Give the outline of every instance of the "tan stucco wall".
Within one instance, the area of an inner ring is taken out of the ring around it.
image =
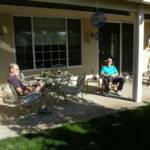
[[[98,56],[99,50],[98,52],[97,42],[98,42],[92,35],[91,37],[91,32],[93,35],[93,33],[95,34],[96,33],[96,29],[91,25],[91,22],[89,18],[85,18],[84,20],[83,18],[83,36],[84,50],[83,57],[84,63],[83,61],[84,69],[85,69],[87,74],[89,74],[93,72],[97,73],[98,69]]]
[[[0,77],[0,82],[4,82],[6,79],[8,74],[7,70],[8,72],[8,66],[10,62],[14,61],[14,51],[12,47],[12,22],[11,15],[5,14],[0,14],[0,32],[2,33],[2,37],[0,37],[0,70],[1,68]]]

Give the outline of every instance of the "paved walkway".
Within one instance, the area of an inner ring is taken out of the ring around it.
[[[19,135],[23,133],[34,132],[43,129],[50,128],[61,125],[61,124],[71,122],[69,123],[74,122],[82,120],[91,118],[96,116],[100,116],[117,111],[128,109],[133,109],[136,107],[141,106],[146,104],[142,103],[135,103],[128,99],[132,96],[131,95],[132,91],[129,91],[132,89],[128,83],[126,83],[123,93],[124,97],[118,97],[113,94],[109,97],[106,97],[96,92],[94,88],[89,88],[89,93],[84,94],[84,100],[79,99],[78,103],[71,99],[65,100],[62,99],[58,101],[50,96],[49,99],[50,99],[49,104],[49,109],[53,112],[52,115],[46,115],[32,114],[32,117],[19,116],[22,112],[18,108],[13,105],[5,103],[1,101],[0,102],[0,139],[6,138],[7,137],[11,137]],[[150,95],[149,93],[150,87],[145,87],[144,85],[143,89],[143,93],[146,96],[142,98],[148,102],[150,99]],[[39,106],[34,106],[33,111],[37,110]]]

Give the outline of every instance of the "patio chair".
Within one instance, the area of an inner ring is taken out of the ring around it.
[[[93,83],[97,85],[97,92],[99,88],[99,84],[100,80],[99,82],[99,77],[95,76],[92,75],[92,77],[88,77],[86,81],[86,89],[88,92],[90,83]]]
[[[14,87],[12,87],[14,86],[8,83],[9,86],[14,97],[16,101],[14,103],[18,105],[21,110],[23,110],[24,107],[28,110],[26,111],[28,115],[30,114],[30,110],[33,104],[39,102],[40,102],[41,98],[42,100],[42,95],[40,93],[34,94],[36,93],[31,93],[27,95],[23,96],[18,95]]]
[[[110,81],[109,84],[109,90],[116,93],[118,88],[118,85],[120,84]],[[103,77],[100,77],[101,81],[100,83],[99,81],[99,84],[100,94],[104,94],[105,86],[103,81]],[[129,80],[129,74],[127,73],[122,73],[122,76],[119,76],[123,78],[125,82],[128,80]]]
[[[103,79],[104,78],[100,77],[99,82],[99,90],[100,94],[103,94],[105,89],[105,85],[104,84]],[[109,84],[109,90],[112,91],[116,92],[117,90],[118,84],[114,83],[110,81]]]
[[[46,87],[48,88],[49,93],[55,93],[53,94],[57,95],[57,100],[58,98],[59,92],[59,88],[62,86],[67,85],[71,82],[70,81],[71,76],[69,75],[64,75],[59,78],[56,78],[52,81],[54,82],[49,83],[49,82],[46,83]]]
[[[64,95],[62,96],[67,97],[67,95],[72,95],[70,96],[74,97],[75,100],[77,100],[77,96],[80,92],[82,95],[82,100],[83,98],[83,89],[85,82],[85,74],[80,75],[77,79],[77,83],[76,86],[63,85],[58,88],[59,94]]]

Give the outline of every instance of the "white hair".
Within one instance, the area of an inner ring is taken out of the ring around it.
[[[18,64],[14,63],[10,63],[9,67],[9,71],[16,65]]]

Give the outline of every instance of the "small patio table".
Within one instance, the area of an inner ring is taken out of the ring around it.
[[[57,87],[60,83],[61,81],[64,77],[64,75],[52,75],[48,77],[35,77],[36,80],[42,80],[45,84],[47,87],[51,89],[52,86],[54,90],[55,87],[56,89]]]

